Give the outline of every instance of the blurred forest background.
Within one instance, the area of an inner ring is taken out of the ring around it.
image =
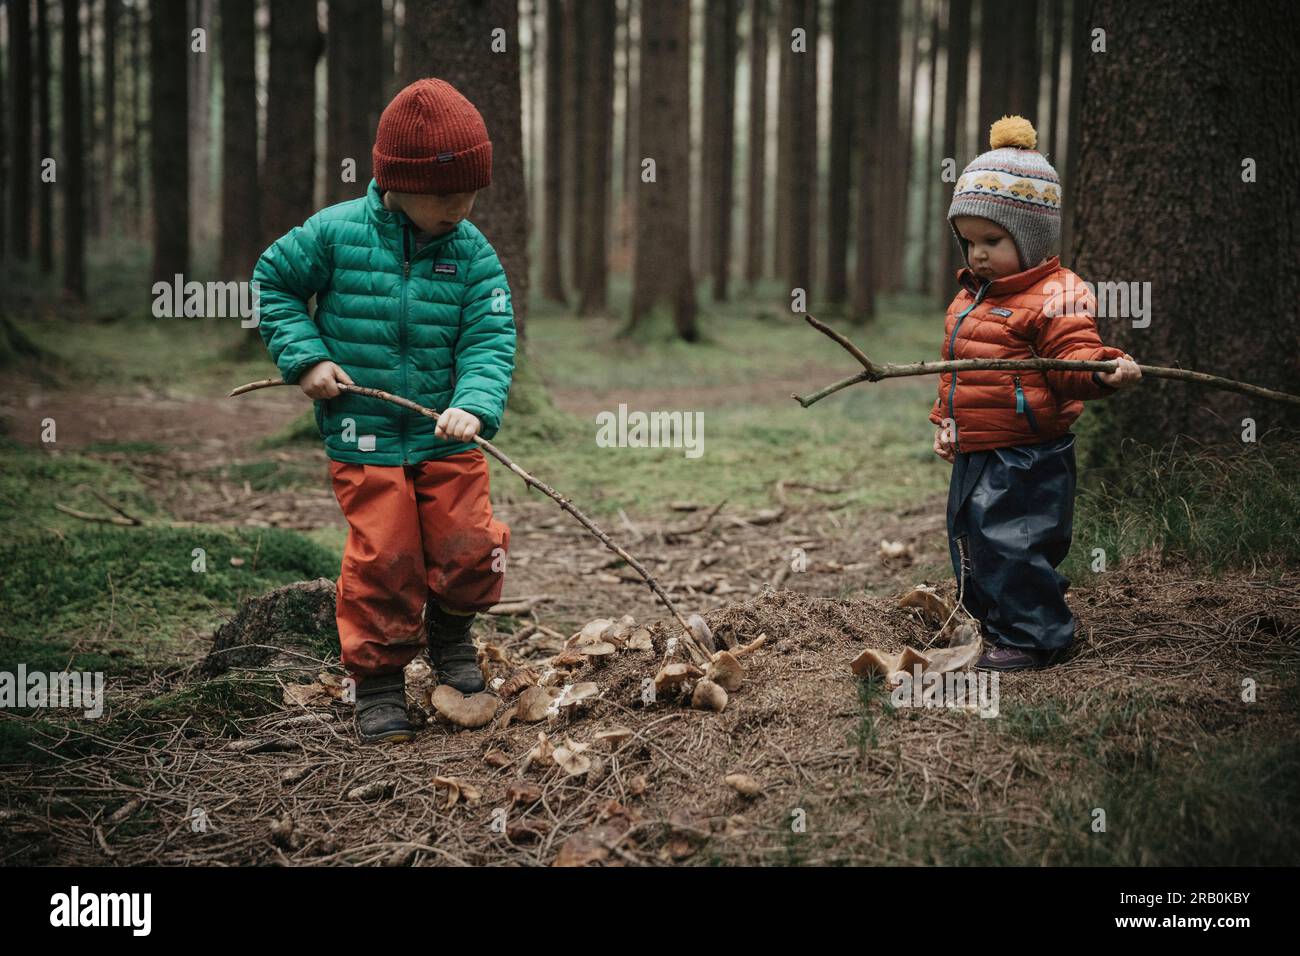
[[[697,714],[654,731],[675,756],[751,754],[770,795],[745,811],[762,839],[717,836],[716,862],[1295,863],[1300,780],[1300,444],[1289,406],[1155,379],[1088,407],[1077,426],[1082,474],[1067,572],[1081,637],[1070,662],[1014,684],[1000,719],[945,726],[886,715],[843,655],[862,638],[842,609],[891,600],[917,582],[953,585],[943,517],[950,467],[931,452],[932,377],[857,385],[805,410],[789,398],[858,371],[848,354],[804,323],[800,304],[884,363],[938,359],[960,255],[945,218],[956,176],[987,145],[988,125],[1007,112],[1027,115],[1063,181],[1063,263],[1086,280],[1143,287],[1150,322],[1099,315],[1100,336],[1150,365],[1181,366],[1300,394],[1300,280],[1294,235],[1300,216],[1300,4],[1285,0],[0,0],[0,654],[0,666],[106,672],[111,712],[89,732],[64,714],[0,713],[0,862],[339,862],[347,853],[268,844],[265,815],[280,802],[276,756],[248,758],[213,738],[258,734],[291,711],[275,676],[254,672],[207,680],[196,669],[241,601],[299,581],[335,577],[346,533],[308,402],[296,388],[225,398],[231,387],[276,374],[257,333],[233,317],[153,317],[154,281],[246,282],[265,245],[322,207],[365,191],[377,116],[396,89],[421,75],[449,79],[481,110],[494,146],[493,180],[470,214],[505,262],[523,346],[498,444],[646,560],[679,604],[707,614],[774,606],[773,649],[723,720]],[[480,615],[475,634],[531,661],[593,617],[662,616],[640,580],[493,461],[492,503],[514,535],[506,591],[530,610]],[[701,412],[704,453],[597,446],[594,415],[619,408]],[[223,827],[190,840],[194,779],[130,761],[159,747],[211,767]],[[734,815],[716,775],[680,780],[669,765],[643,807],[654,820],[697,798]],[[359,772],[356,749],[315,742],[318,787]],[[466,852],[468,862],[550,862],[552,836],[540,842]],[[447,740],[439,731],[412,743],[404,772],[425,781]],[[344,845],[378,853],[358,828],[398,825],[358,803]],[[809,805],[822,833],[795,845],[782,807]],[[1124,823],[1102,840],[1086,829],[1094,806],[1124,806]],[[154,780],[147,805],[120,816],[122,779]],[[327,626],[311,645],[322,672],[337,672],[337,636]],[[416,823],[452,834],[457,811],[421,804]],[[1241,675],[1259,680],[1261,704],[1241,702]]]

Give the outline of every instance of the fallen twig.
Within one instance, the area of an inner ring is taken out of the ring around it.
[[[792,395],[804,408],[842,389],[860,382],[874,382],[889,378],[978,370],[1017,370],[1114,372],[1117,366],[1116,360],[1094,361],[1052,359],[968,359],[897,364],[877,364],[842,334],[811,315],[805,315],[805,319],[811,326],[829,337],[852,355],[863,367],[863,371],[835,382],[807,396]],[[1138,364],[1144,376],[1190,382],[1289,404],[1300,405],[1300,397],[1250,384],[1191,370]]]

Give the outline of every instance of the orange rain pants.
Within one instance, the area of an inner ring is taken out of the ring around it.
[[[487,461],[478,448],[443,458],[402,466],[374,466],[330,461],[334,492],[350,527],[337,586],[336,613],[343,665],[353,677],[362,678],[398,671],[418,655],[425,642],[423,619],[426,600],[436,600],[446,611],[479,612],[500,601],[510,534],[508,526],[492,517]]]

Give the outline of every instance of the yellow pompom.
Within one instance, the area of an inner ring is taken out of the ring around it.
[[[1037,135],[1032,123],[1020,116],[1004,116],[990,127],[990,149],[997,149],[1005,147],[1014,147],[1024,149],[1036,149]]]

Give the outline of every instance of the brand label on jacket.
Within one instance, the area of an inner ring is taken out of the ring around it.
[[[434,266],[434,274],[455,275],[457,272],[457,267],[455,263],[451,262],[437,262]]]

